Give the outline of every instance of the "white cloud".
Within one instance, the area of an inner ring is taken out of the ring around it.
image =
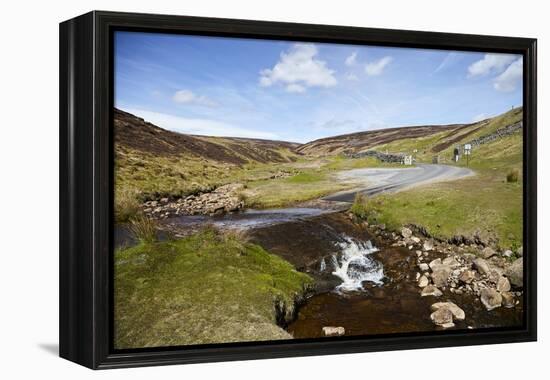
[[[173,97],[173,101],[180,104],[191,104],[209,107],[216,107],[217,103],[203,95],[199,96],[189,90],[180,90],[174,93]]]
[[[124,110],[144,119],[162,128],[181,133],[210,136],[218,136],[241,137],[267,139],[278,139],[279,137],[273,133],[265,131],[254,130],[238,127],[230,124],[209,119],[189,118],[138,109],[126,109]]]
[[[499,54],[489,53],[485,54],[484,58],[480,60],[475,62],[468,67],[468,77],[481,76],[486,75],[493,72],[498,72],[502,71],[505,67],[515,60],[517,56],[508,54]]]
[[[507,69],[494,79],[494,83],[493,84],[495,89],[502,92],[510,92],[515,90],[517,85],[522,82],[523,72],[523,62],[522,57],[510,64]]]
[[[345,75],[345,79],[351,81],[357,81],[358,79],[358,77],[353,73],[348,73]]]
[[[365,67],[365,71],[368,76],[376,76],[381,75],[386,66],[392,62],[393,58],[389,56],[385,56],[379,60],[373,62],[367,63]]]
[[[337,81],[334,75],[335,71],[328,68],[326,62],[316,59],[318,51],[315,45],[311,44],[296,44],[287,52],[282,52],[279,60],[272,69],[265,69],[260,72],[260,77],[259,82],[261,86],[268,87],[280,82],[285,85],[286,90],[290,92],[303,92],[309,87],[331,87],[336,85]]]
[[[286,86],[286,90],[291,93],[303,93],[306,91],[305,87],[299,84],[298,84],[293,83]]]
[[[356,63],[357,52],[353,52],[352,54],[348,56],[345,60],[345,65],[348,66],[354,66]]]

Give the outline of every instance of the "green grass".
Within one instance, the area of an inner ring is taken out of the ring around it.
[[[354,201],[350,209],[351,212],[356,216],[362,219],[367,220],[371,211],[371,207],[369,204],[367,196],[360,193],[357,193],[355,197]]]
[[[473,153],[470,165],[476,172],[475,176],[459,180],[439,183],[420,187],[394,194],[379,196],[368,201],[368,217],[371,222],[387,224],[390,228],[397,229],[404,225],[412,223],[426,227],[430,234],[442,238],[448,238],[457,235],[472,236],[477,232],[483,237],[492,237],[498,239],[498,245],[504,248],[514,248],[522,245],[522,212],[521,145],[521,134],[517,134],[503,138],[493,143],[479,146]],[[518,182],[507,182],[507,176],[511,171],[518,172]],[[467,165],[464,160],[460,165]]]
[[[317,172],[302,172],[286,179],[285,182],[291,184],[305,184],[316,183],[321,181],[325,179],[325,175],[321,173]]]
[[[371,157],[356,159],[351,159],[340,156],[329,157],[321,159],[317,158],[301,157],[293,162],[283,163],[261,163],[253,162],[240,166],[185,156],[162,157],[118,147],[115,174],[115,206],[118,222],[127,222],[138,210],[139,203],[147,200],[168,197],[176,198],[207,191],[228,183],[244,183],[248,189],[241,194],[247,205],[262,208],[285,206],[317,198],[350,187],[332,179],[331,173],[340,170],[346,170],[367,167],[391,167],[400,165],[383,163]],[[282,171],[290,173],[290,178],[272,178]]]
[[[294,300],[302,295],[313,280],[307,275],[299,272],[289,263],[256,245],[248,243],[239,235],[223,235],[211,228],[181,240],[150,243],[115,251],[115,348],[132,348],[283,339],[290,339],[290,335],[276,324],[275,304],[282,305],[288,319],[293,312]]]

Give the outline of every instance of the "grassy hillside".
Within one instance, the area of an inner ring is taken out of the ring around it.
[[[391,228],[397,228],[410,223],[422,225],[432,234],[438,237],[447,238],[457,235],[471,236],[478,235],[485,239],[494,239],[502,248],[516,248],[522,245],[522,146],[522,135],[520,130],[514,134],[474,148],[468,166],[476,171],[476,175],[462,180],[432,184],[390,195],[381,196],[368,200],[366,205],[371,222],[385,223]],[[403,150],[419,149],[418,160],[430,162],[434,147],[441,146],[452,139],[453,143],[438,152],[449,161],[455,144],[468,142],[475,138],[492,133],[498,129],[519,122],[522,117],[522,109],[516,109],[484,122],[477,123],[462,130],[463,136],[447,136],[443,133],[429,138],[414,140],[402,140],[376,147],[374,149]],[[514,172],[518,174],[517,182],[507,176]],[[461,159],[456,165],[466,166],[466,159]]]
[[[392,128],[335,136],[316,140],[299,146],[296,150],[303,154],[317,156],[336,155],[345,152],[356,152],[368,150],[374,147],[406,139],[413,140],[427,138],[436,134],[445,132],[450,133],[461,130],[465,125],[447,125],[445,126],[420,126]]]
[[[115,348],[133,348],[284,339],[293,338],[277,324],[277,317],[289,320],[294,311],[295,299],[302,297],[312,280],[308,275],[296,271],[291,264],[236,235],[221,235],[214,230],[206,229],[198,234],[176,241],[147,243],[115,252]]]

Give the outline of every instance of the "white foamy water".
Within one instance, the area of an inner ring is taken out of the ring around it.
[[[354,240],[346,236],[344,241],[337,244],[341,250],[340,255],[332,255],[334,270],[333,274],[342,279],[342,283],[336,287],[336,291],[354,291],[363,290],[362,282],[367,281],[381,285],[384,274],[382,265],[377,261],[373,259],[370,255],[379,250],[369,241],[363,242]]]

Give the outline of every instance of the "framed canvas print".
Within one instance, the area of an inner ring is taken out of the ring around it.
[[[104,368],[530,341],[536,340],[536,43],[534,39],[108,12],[92,12],[60,24],[60,356],[92,368]]]

